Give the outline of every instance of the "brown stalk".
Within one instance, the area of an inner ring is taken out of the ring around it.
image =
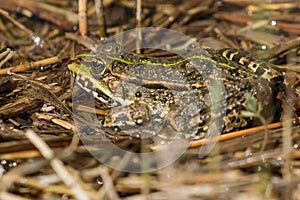
[[[256,132],[260,131],[265,130],[265,126],[260,126],[252,128],[242,130],[229,133],[223,134],[225,135],[220,135],[217,139],[217,141],[221,141],[228,140],[233,138],[240,137],[240,136]],[[200,139],[202,140],[198,140],[191,142],[189,147],[192,148],[198,147],[203,145],[209,143],[210,141],[206,139]],[[266,126],[269,129],[273,129],[277,128],[282,127],[282,123],[280,122],[276,123],[270,124]],[[213,141],[215,141],[214,139]]]
[[[95,0],[96,14],[99,26],[99,33],[100,37],[106,37],[107,35],[105,19],[105,15],[104,10],[103,0]]]
[[[78,3],[78,8],[79,6],[78,10],[79,26],[79,33],[82,35],[87,35],[87,14],[86,16],[87,10],[87,0],[79,0]]]
[[[78,19],[75,13],[72,12],[65,9],[42,2],[33,0],[25,0],[27,1],[19,0],[0,0],[0,8],[1,8],[14,12],[19,12],[29,17],[33,16],[31,15],[36,15],[42,19],[49,21],[68,30],[71,30],[76,23],[77,23]]]
[[[53,64],[60,63],[61,61],[60,57],[55,56],[55,57],[43,59],[43,60],[36,61],[28,64],[23,64],[7,68],[1,69],[0,70],[0,75],[4,75],[9,73],[12,72],[23,72],[28,71],[33,69],[37,69],[42,66]]]

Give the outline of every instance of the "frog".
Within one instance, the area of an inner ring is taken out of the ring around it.
[[[112,130],[113,134],[138,137],[159,136],[163,138],[180,137],[194,140],[204,138],[211,126],[217,126],[219,132],[223,134],[232,131],[261,124],[260,120],[254,117],[246,117],[241,113],[247,109],[247,95],[254,97],[259,105],[261,115],[269,122],[279,120],[281,109],[281,102],[278,96],[284,89],[284,74],[275,66],[260,60],[243,51],[229,48],[219,49],[212,49],[194,48],[184,56],[153,57],[124,51],[120,46],[110,44],[101,46],[97,49],[96,53],[80,54],[68,64],[68,68],[81,88],[92,95],[96,100],[101,102],[107,106],[108,112],[99,122],[103,128]]]

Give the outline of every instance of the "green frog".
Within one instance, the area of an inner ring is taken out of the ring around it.
[[[186,138],[197,139],[205,137],[210,126],[217,126],[220,133],[226,133],[234,130],[252,126],[261,122],[254,117],[246,117],[241,112],[247,109],[247,95],[253,97],[259,105],[259,112],[268,122],[278,119],[281,110],[280,101],[277,96],[284,88],[282,72],[274,66],[253,58],[247,53],[230,48],[215,50],[211,49],[193,48],[183,56],[152,57],[125,52],[117,45],[104,45],[99,47],[96,54],[82,54],[73,59],[68,66],[80,87],[106,105],[109,110],[100,122],[103,128],[110,129],[116,134],[139,137],[155,135],[162,137],[171,137],[175,135]]]

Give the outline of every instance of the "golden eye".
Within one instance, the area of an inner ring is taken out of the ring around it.
[[[100,77],[104,72],[106,68],[106,65],[104,61],[100,59],[93,59],[89,61],[88,60],[86,65],[90,68],[92,75],[96,77]]]

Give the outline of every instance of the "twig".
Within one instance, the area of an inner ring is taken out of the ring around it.
[[[36,69],[42,66],[53,64],[60,63],[61,61],[60,57],[55,56],[55,57],[45,59],[37,61],[27,64],[23,64],[7,68],[1,69],[0,71],[0,75],[4,75],[11,72],[24,72],[29,70]]]
[[[5,52],[4,50],[4,52],[0,54],[0,61],[4,56],[4,58],[0,63],[0,68],[11,58],[13,57],[14,53],[15,52],[10,49],[8,47]]]
[[[95,42],[94,42],[87,37],[74,34],[75,33],[67,33],[66,32],[65,37],[69,39],[74,40],[80,44],[93,51],[96,50],[96,46]]]
[[[293,174],[292,169],[292,157],[291,159],[293,149],[292,146],[292,119],[294,114],[293,111],[293,107],[288,102],[292,102],[293,98],[295,98],[293,86],[287,86],[285,91],[286,97],[286,98],[283,102],[283,129],[282,133],[283,143],[282,142],[283,148],[282,146],[283,151],[284,159],[285,157],[284,164],[282,170],[282,174],[283,178],[286,182],[290,182],[292,179]],[[288,186],[284,189],[283,193],[287,199],[291,199],[292,197],[291,193],[290,192],[292,188]],[[287,74],[286,78],[289,78],[290,76],[291,75]]]
[[[60,194],[71,195],[73,194],[71,190],[64,185],[63,184],[53,185],[49,185],[49,183],[43,183],[46,181],[42,180],[41,181],[41,176],[38,180],[34,178],[26,178],[26,181],[22,180],[22,179],[17,181],[17,183],[23,186],[26,186],[35,189],[41,190],[45,193],[53,193]],[[59,179],[58,177],[57,179]],[[46,180],[46,177],[45,178]]]
[[[266,120],[264,118],[260,113],[257,117],[258,117],[258,118],[261,122],[265,128],[264,129],[264,139],[261,147],[260,152],[263,152],[265,149],[268,143],[269,136],[269,132],[267,126]]]
[[[23,151],[18,152],[2,153],[0,154],[0,158],[1,160],[10,159],[32,159],[38,157],[42,156],[41,155],[39,151],[35,150],[25,150]]]
[[[26,136],[32,143],[41,153],[44,157],[45,158],[50,161],[50,164],[55,172],[56,172],[61,179],[72,191],[75,197],[80,200],[88,200],[92,199],[90,197],[80,184],[69,171],[65,166],[62,161],[57,158],[56,158],[54,153],[46,143],[32,130],[27,130],[25,134],[26,134]]]
[[[13,194],[6,192],[1,192],[0,195],[0,199],[7,200],[31,200],[27,198],[26,198]]]
[[[107,35],[105,19],[105,15],[104,11],[103,0],[95,0],[96,14],[99,26],[99,31],[100,37],[106,37]]]
[[[137,36],[136,43],[136,53],[140,54],[141,52],[141,46],[142,36],[140,28],[141,28],[141,18],[142,4],[142,0],[137,0],[136,7],[136,19],[137,27],[136,32]]]
[[[101,109],[95,108],[90,107],[82,105],[75,105],[77,106],[72,108],[75,109],[73,110],[80,111],[88,113],[94,113],[98,115],[102,115],[105,116],[107,114],[108,110]],[[74,104],[70,103],[69,106],[74,106]]]
[[[115,190],[112,178],[109,174],[107,168],[104,166],[100,166],[99,165],[98,170],[103,180],[104,184],[103,189],[102,187],[98,194],[101,194],[101,196],[97,196],[100,198],[98,199],[103,199],[103,194],[107,194],[111,200],[116,200],[120,199],[116,191]],[[104,190],[107,192],[102,192],[102,190]]]
[[[262,58],[268,60],[275,57],[284,52],[295,48],[300,47],[300,37],[298,37],[294,39],[287,42],[283,44],[280,44],[280,46],[275,46],[274,48],[270,49],[269,53],[266,53],[262,55]]]
[[[79,5],[78,3],[79,9],[78,7],[79,29],[79,33],[82,35],[87,35],[87,14],[86,16],[87,8],[87,0],[80,0],[78,1]]]
[[[73,13],[73,12],[57,6],[52,5],[52,4],[34,0],[25,0],[27,1],[19,0],[0,0],[0,8],[11,11],[12,12],[16,12],[21,13],[27,16],[32,16],[33,14],[37,16],[42,19],[49,21],[65,29],[70,30],[71,30],[74,25],[78,23],[78,18],[77,14]],[[55,2],[58,3],[58,1]]]
[[[9,20],[16,26],[27,33],[32,41],[38,46],[41,47],[45,48],[46,43],[42,38],[38,36],[33,32],[26,27],[22,24],[17,21],[10,16],[9,13],[4,10],[0,9],[0,14]]]
[[[265,126],[259,126],[257,127],[251,128],[242,130],[229,133],[224,134],[219,136],[217,139],[218,141],[222,141],[234,138],[239,137],[243,135],[249,134],[251,133],[260,131],[265,130]],[[210,140],[204,139],[200,139],[202,140],[197,140],[190,143],[190,148],[199,147],[210,142]],[[280,122],[276,123],[270,124],[266,126],[269,129],[273,129],[277,128],[282,127],[282,123]]]
[[[265,3],[263,4],[259,4],[259,6],[255,5],[251,5],[247,6],[246,10],[248,10],[254,12],[270,10],[278,10],[291,9],[295,9],[299,6],[298,5],[297,3],[275,3],[271,4],[269,3]]]
[[[239,47],[231,40],[225,35],[223,33],[220,29],[216,28],[214,30],[217,35],[218,33],[218,37],[221,38],[219,39],[228,45],[229,46],[236,49],[239,49]]]

